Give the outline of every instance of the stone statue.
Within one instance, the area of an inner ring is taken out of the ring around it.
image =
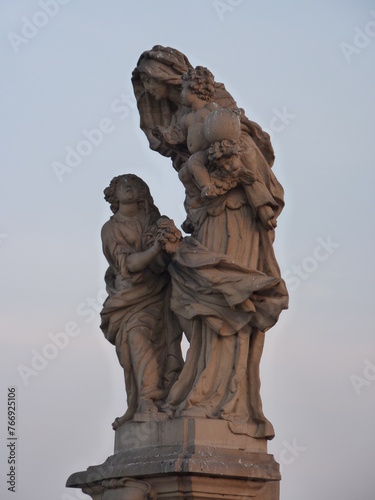
[[[116,419],[113,425],[114,428],[131,419],[137,414],[154,418],[158,418],[160,406],[181,369],[182,359],[180,348],[181,330],[169,307],[170,279],[166,269],[167,259],[156,236],[157,224],[160,214],[153,201],[147,185],[134,174],[116,176],[105,190],[105,198],[110,204],[114,215],[104,225],[102,229],[103,252],[109,264],[105,277],[108,295],[101,313],[102,320],[101,327],[107,339],[116,346],[117,355],[124,370],[128,404],[128,408],[124,416]]]
[[[117,354],[124,369],[129,408],[124,416],[115,420],[114,428],[129,420],[147,418],[158,419],[184,416],[227,420],[232,432],[260,438],[273,438],[273,427],[263,414],[260,396],[259,364],[262,352],[265,332],[275,324],[282,309],[287,307],[288,297],[273,250],[274,232],[277,218],[283,206],[283,191],[271,169],[274,156],[268,135],[246,117],[222,84],[215,82],[212,72],[202,67],[192,68],[187,58],[174,49],[158,46],[142,54],[132,78],[141,118],[141,125],[152,148],[165,156],[169,156],[185,189],[185,208],[188,215],[182,229],[191,235],[184,238],[170,219],[160,216],[146,184],[132,174],[116,177],[104,192],[114,214],[102,229],[103,250],[110,266],[105,277],[109,296],[102,311],[102,329],[109,341],[116,345]],[[190,343],[186,361],[183,366],[179,344],[183,329]]]
[[[194,69],[189,69],[182,77],[181,103],[189,110],[180,117],[178,125],[170,125],[164,129],[158,126],[153,129],[152,134],[168,145],[186,144],[188,150],[191,155],[178,171],[179,177],[185,186],[187,210],[188,212],[199,203],[199,198],[214,197],[235,187],[239,182],[246,184],[248,191],[256,180],[254,173],[249,167],[241,162],[240,156],[244,149],[241,145],[240,137],[241,133],[240,110],[222,108],[212,100],[215,91],[213,74],[206,68],[198,67]],[[274,228],[277,224],[273,212],[268,203],[258,207],[258,215],[266,227]],[[267,190],[263,186],[263,193]]]
[[[173,416],[186,416],[227,420],[232,431],[259,438],[273,438],[273,427],[263,414],[260,396],[259,365],[266,331],[275,324],[282,309],[287,307],[288,297],[273,250],[274,232],[277,218],[283,207],[283,191],[272,171],[274,156],[269,137],[256,123],[249,121],[222,84],[216,82],[208,70],[198,67],[194,70],[186,57],[175,49],[157,46],[143,53],[133,73],[132,80],[140,114],[141,126],[147,137],[151,148],[170,158],[186,190],[185,207],[188,216],[182,228],[193,236],[184,239],[172,255],[168,270],[172,279],[171,307],[190,341],[186,362],[177,380],[170,389],[165,409]],[[238,115],[239,127],[229,126],[223,115]]]
[[[266,332],[277,322],[279,315],[288,305],[288,294],[274,254],[273,245],[277,218],[283,207],[283,190],[272,171],[274,156],[269,136],[255,123],[249,120],[222,84],[217,82],[208,68],[193,67],[183,54],[172,48],[157,46],[141,55],[132,77],[141,125],[151,149],[170,159],[185,190],[186,219],[182,225],[185,237],[171,219],[160,214],[145,182],[134,174],[116,176],[104,192],[113,214],[102,228],[103,251],[109,265],[105,278],[108,295],[101,313],[103,334],[114,345],[125,376],[128,408],[125,414],[115,420],[115,450],[104,463],[70,475],[68,487],[80,488],[94,500],[207,498],[279,500],[279,467],[273,456],[267,453],[267,440],[274,436],[273,426],[263,414],[260,392],[259,366]],[[181,354],[182,333],[190,344],[184,363]]]

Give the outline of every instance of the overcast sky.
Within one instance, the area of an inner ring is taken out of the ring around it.
[[[274,172],[285,188],[286,205],[277,225],[275,251],[290,292],[290,306],[267,336],[261,367],[263,407],[277,434],[268,447],[282,466],[281,500],[373,500],[375,487],[374,463],[375,371],[374,320],[374,267],[375,2],[362,0],[270,1],[233,0],[180,2],[173,0],[126,1],[118,0],[24,1],[2,0],[0,17],[2,65],[1,76],[2,156],[0,240],[1,328],[1,498],[23,500],[72,500],[89,498],[64,486],[69,474],[105,460],[113,451],[112,419],[124,412],[126,402],[122,372],[113,348],[99,330],[99,313],[105,294],[103,277],[107,264],[101,252],[100,228],[111,214],[102,192],[115,174],[136,173],[148,183],[159,210],[180,224],[184,220],[182,187],[168,159],[150,151],[140,125],[129,78],[141,53],[156,44],[172,46],[185,53],[193,65],[207,66],[252,119],[270,133],[276,156]],[[7,492],[6,475],[9,471],[6,422],[7,388],[17,386],[17,493]],[[103,128],[102,138],[88,151],[78,145],[96,128]]]

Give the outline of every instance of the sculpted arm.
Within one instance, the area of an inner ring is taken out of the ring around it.
[[[165,269],[165,263],[161,255],[162,251],[160,242],[155,240],[151,247],[144,251],[130,253],[128,248],[117,241],[115,230],[113,230],[108,222],[103,227],[101,235],[103,247],[103,252],[110,266],[120,271],[121,275],[125,277],[129,275],[129,272],[134,273],[144,270],[147,266],[154,262],[161,268]]]
[[[153,136],[157,138],[160,142],[171,145],[177,145],[182,144],[186,142],[187,134],[187,126],[186,115],[182,115],[179,120],[175,120],[175,123],[168,126],[167,127],[159,126],[154,127],[152,131]]]
[[[261,179],[256,179],[254,183],[250,185],[243,185],[249,203],[255,210],[260,221],[266,230],[273,230],[276,226],[276,210],[277,206],[276,202],[264,183]]]
[[[114,232],[109,221],[105,223],[101,231],[101,235],[103,252],[110,266],[115,269],[120,268],[117,257],[119,253],[119,245],[115,237]]]
[[[127,267],[130,272],[138,272],[143,270],[157,258],[161,251],[161,245],[159,241],[155,240],[154,244],[149,248],[145,251],[133,253],[126,256],[126,263]]]
[[[264,228],[268,230],[273,230],[276,226],[276,220],[279,210],[279,206],[270,189],[272,184],[271,177],[272,173],[268,165],[255,144],[251,140],[250,147],[248,143],[247,151],[242,158],[243,163],[250,168],[254,175],[255,179],[250,185],[243,184],[249,203],[255,210],[260,221]]]

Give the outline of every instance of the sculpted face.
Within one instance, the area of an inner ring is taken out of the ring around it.
[[[144,73],[141,74],[141,79],[143,83],[145,90],[155,97],[156,100],[160,100],[164,99],[168,97],[168,88],[166,84],[160,82],[149,76]]]
[[[189,87],[189,82],[183,80],[182,84],[182,88],[180,96],[181,97],[181,101],[183,105],[194,109],[197,109],[203,106],[206,102],[196,93]]]
[[[196,102],[200,100],[196,94],[189,88],[189,83],[185,81],[183,81],[182,85],[181,98],[182,104],[188,107],[189,107],[193,106]]]
[[[117,185],[116,190],[116,196],[120,203],[124,204],[128,204],[135,203],[139,200],[139,194],[140,196],[139,188],[137,184],[134,180],[130,179],[123,178]]]
[[[228,172],[233,173],[237,172],[242,166],[242,164],[241,160],[237,157],[233,155],[230,159],[223,159],[220,163],[224,169]]]

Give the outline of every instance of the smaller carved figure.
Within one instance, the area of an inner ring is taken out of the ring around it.
[[[170,279],[166,269],[168,259],[157,237],[157,222],[160,218],[159,210],[155,206],[147,185],[135,175],[129,174],[115,177],[104,192],[114,214],[102,229],[103,252],[109,264],[105,278],[108,295],[101,312],[102,322],[101,327],[107,339],[116,346],[116,350],[120,363],[124,370],[128,404],[128,409],[124,416],[116,419],[113,425],[114,429],[123,423],[134,418],[134,414],[147,415],[151,418],[161,418],[159,411],[170,386],[175,380],[181,368],[182,360],[179,343],[181,331],[169,308]]]
[[[215,94],[215,83],[213,74],[206,68],[198,66],[194,69],[190,68],[182,77],[181,102],[188,111],[179,118],[178,125],[171,125],[165,128],[158,126],[153,129],[153,135],[163,142],[171,145],[186,144],[188,150],[191,155],[183,164],[178,173],[180,179],[185,186],[186,194],[185,206],[188,213],[202,205],[204,198],[212,198],[225,194],[239,184],[244,186],[250,198],[267,197],[267,188],[258,180],[246,155],[246,147],[241,141],[241,118],[243,118],[243,110],[222,108],[212,99]],[[271,208],[266,204],[258,208],[260,219],[267,229],[272,229],[277,225]],[[192,232],[189,216],[181,227],[187,232]],[[241,157],[244,152],[247,161],[243,162]]]
[[[180,119],[178,125],[171,125],[165,128],[155,127],[153,131],[154,136],[168,144],[173,145],[186,143],[188,150],[191,155],[179,171],[179,176],[186,188],[190,198],[199,197],[214,197],[235,187],[239,181],[250,183],[255,181],[255,177],[248,169],[244,169],[239,157],[241,150],[239,142],[241,131],[240,110],[232,110],[221,108],[213,99],[215,92],[215,83],[213,74],[206,68],[199,66],[194,69],[189,69],[182,77],[181,103],[189,110]]]

